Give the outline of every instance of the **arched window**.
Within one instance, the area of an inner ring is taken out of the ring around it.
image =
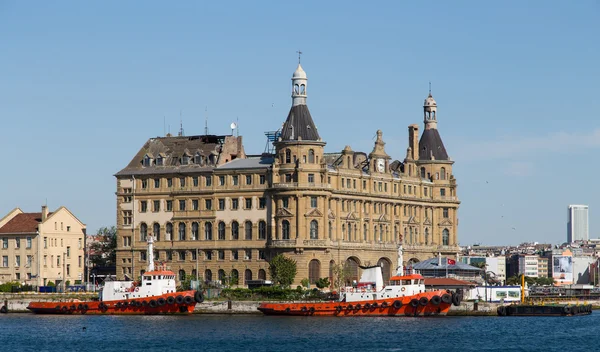
[[[210,222],[205,222],[205,240],[212,240],[212,223]]]
[[[308,155],[308,162],[310,163],[314,163],[315,155],[314,150],[312,149],[310,149]]]
[[[427,227],[425,230],[425,245],[428,245],[429,243],[429,231]]]
[[[291,239],[290,238],[290,225],[289,221],[285,220],[283,220],[282,223],[282,239],[287,240]]]
[[[314,284],[320,279],[320,263],[318,260],[314,259],[309,262],[309,283]]]
[[[153,235],[155,236],[156,240],[156,241],[160,241],[160,225],[158,223],[154,223],[153,226]]]
[[[168,222],[166,225],[166,240],[168,241],[172,240],[173,227],[172,223]]]
[[[239,238],[239,224],[237,221],[233,221],[231,226],[231,230],[232,240],[238,240]]]
[[[259,269],[258,274],[258,279],[261,280],[266,280],[266,271],[263,269]]]
[[[252,271],[250,269],[246,269],[244,275],[244,284],[247,285],[248,285],[248,281],[251,281],[252,279]]]
[[[252,240],[253,235],[252,232],[252,222],[250,221],[246,221],[245,224],[245,239],[248,240]]]
[[[364,241],[367,241],[368,239],[368,225],[365,223],[363,226],[363,237]]]
[[[443,180],[447,179],[446,178],[446,170],[443,166],[440,170],[440,178]]]
[[[218,224],[218,240],[225,240],[226,235],[225,234],[225,223],[221,221]]]
[[[331,221],[330,220],[328,226],[328,231],[329,239],[332,240],[333,238],[333,225]]]
[[[442,233],[442,245],[446,245],[445,246],[449,245],[449,233],[448,229],[444,229]]]
[[[208,282],[212,281],[212,271],[210,269],[206,269],[204,275],[205,275],[204,279]]]
[[[306,93],[306,88],[305,84],[301,84],[300,89],[300,94],[305,95]]]
[[[239,282],[239,274],[237,270],[235,269],[234,268],[231,272],[231,276],[230,283],[232,285],[237,285]]]
[[[218,279],[221,283],[222,284],[226,284],[225,279],[226,281],[226,275],[224,270],[223,269],[219,269],[218,272]]]
[[[198,232],[199,226],[197,222],[193,222],[192,225],[192,240],[196,240],[199,239],[198,234]]]
[[[285,163],[291,163],[291,151],[290,149],[286,149],[285,152]]]
[[[179,271],[179,280],[181,281],[185,281],[186,277],[186,275],[185,270],[181,269]]]
[[[310,239],[318,239],[318,223],[316,220],[312,220],[310,224]]]
[[[329,263],[329,279],[330,283],[333,283],[334,281],[334,273],[336,264],[335,266],[335,260],[331,260]]]
[[[178,226],[179,226],[179,239],[180,241],[184,241],[186,238],[186,227],[185,223],[181,222]]]
[[[197,276],[197,272],[196,269],[192,269],[191,275],[194,279],[195,280]]]
[[[295,94],[299,94],[299,86],[300,85],[296,84],[294,86],[294,92]]]
[[[143,222],[140,226],[140,241],[144,242],[147,241],[147,225],[144,223]]]
[[[266,222],[261,220],[258,225],[258,238],[259,240],[263,240],[266,239]]]

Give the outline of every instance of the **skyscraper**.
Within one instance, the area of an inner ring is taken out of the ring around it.
[[[576,241],[587,240],[589,239],[588,209],[588,205],[569,205],[568,210],[568,219],[567,240],[568,244]]]

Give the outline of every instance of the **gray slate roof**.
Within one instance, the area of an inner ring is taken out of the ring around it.
[[[449,160],[449,158],[439,133],[437,129],[432,128],[430,129],[425,129],[423,133],[419,142],[419,160],[431,160],[431,153],[434,156],[435,160]]]
[[[297,140],[301,137],[301,140],[319,141],[320,137],[307,106],[308,105],[296,105],[291,108],[287,118],[282,128],[281,134],[281,138],[283,141],[290,140]]]
[[[269,168],[274,162],[274,158],[270,155],[265,156],[249,156],[245,159],[235,159],[217,168],[217,170],[226,169],[246,169]]]
[[[482,269],[457,261],[456,260],[456,264],[447,265],[447,257],[442,257],[440,266],[438,263],[438,258],[434,257],[420,262],[413,265],[413,269],[418,270],[445,270],[446,267],[450,270],[475,271],[474,272],[483,270]]]

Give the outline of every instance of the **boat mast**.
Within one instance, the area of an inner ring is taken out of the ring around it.
[[[147,271],[149,272],[154,271],[154,264],[153,249],[153,245],[154,239],[152,235],[148,235],[147,238],[148,248],[147,252],[148,264]]]
[[[398,250],[398,255],[397,270],[397,274],[401,276],[403,275],[403,254],[402,245],[399,245]]]

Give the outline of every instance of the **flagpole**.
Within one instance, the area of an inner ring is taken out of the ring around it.
[[[446,278],[448,278],[448,268],[449,264],[448,262],[448,258],[446,258]]]

